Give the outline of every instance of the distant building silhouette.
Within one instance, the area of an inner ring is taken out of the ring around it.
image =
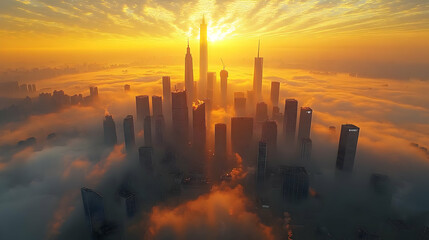
[[[152,172],[153,170],[153,159],[152,161],[153,148],[148,146],[143,146],[145,147],[141,147],[138,149],[139,155],[139,161],[142,167],[149,172]]]
[[[234,117],[232,118],[231,119],[231,139],[232,151],[241,154],[242,154],[250,149],[247,149],[251,146],[253,135],[253,118],[247,117]]]
[[[93,98],[97,98],[98,96],[98,87],[92,86],[90,88],[90,96]]]
[[[154,116],[155,126],[155,143],[158,144],[163,144],[164,142],[165,127],[165,123],[163,115],[159,115],[155,117]]]
[[[215,125],[215,156],[219,158],[224,158],[226,157],[227,145],[227,128],[226,124],[220,123],[216,124]]]
[[[256,99],[255,91],[251,90],[248,90],[247,93],[247,114],[252,115],[256,114],[255,113]]]
[[[172,93],[172,123],[173,131],[179,144],[188,144],[188,129],[189,127],[188,112],[186,95],[186,91],[177,91]]]
[[[268,107],[266,103],[264,102],[258,102],[256,106],[256,113],[255,120],[257,123],[261,123],[267,120],[268,120]]]
[[[150,116],[149,97],[150,96],[144,95],[138,95],[140,96],[136,96],[136,106],[137,120],[140,124],[140,128],[137,129],[140,129],[144,122],[144,120],[146,116]]]
[[[276,154],[277,150],[277,123],[274,121],[265,121],[262,126],[262,134],[261,141],[265,142],[267,146],[267,151],[268,159],[272,160],[272,157]]]
[[[281,167],[282,177],[282,192],[284,200],[293,201],[298,201],[304,199],[308,196],[309,188],[309,177],[307,172],[304,167],[296,167],[293,166],[289,167]]]
[[[300,144],[299,148],[300,156],[301,161],[306,162],[310,161],[311,160],[312,144],[312,140],[309,138],[302,138],[298,143]]]
[[[205,103],[200,101],[196,102],[194,102],[193,107],[193,146],[194,146],[196,150],[202,150],[205,148],[206,142],[206,118],[205,116],[206,112],[205,107]]]
[[[163,113],[167,118],[171,117],[171,86],[170,77],[168,76],[164,76],[162,77],[163,93],[163,99],[164,107],[163,105],[164,113]]]
[[[129,84],[125,84],[124,86],[124,90],[125,92],[130,91],[130,85]]]
[[[152,129],[151,124],[152,126],[152,120],[151,116],[146,116],[144,120],[144,136],[145,146],[152,146]]]
[[[266,175],[267,149],[267,144],[264,142],[260,141],[259,143],[258,154],[257,163],[257,167],[256,174],[257,184],[260,185],[264,184]]]
[[[162,97],[160,96],[152,96],[152,110],[153,114],[152,114],[154,118],[160,115],[163,115],[162,101]]]
[[[124,134],[125,143],[125,147],[127,151],[132,151],[134,148],[135,150],[135,141],[134,124],[133,117],[132,115],[128,115],[124,120],[123,122]]]
[[[280,83],[281,82],[273,82],[275,81],[271,82],[271,92],[270,97],[272,106],[278,106],[279,97]]]
[[[260,43],[258,43],[258,54],[256,58],[255,56],[254,69],[253,86],[253,90],[255,94],[257,101],[261,100],[262,96],[262,92],[261,94],[262,89],[262,85],[263,67],[263,58],[259,56],[260,47]]]
[[[286,99],[285,102],[285,109],[284,114],[283,129],[285,138],[288,145],[294,145],[295,139],[296,130],[297,110],[298,103],[297,100],[293,99]]]
[[[301,107],[300,112],[299,126],[298,131],[298,135],[297,140],[299,144],[301,140],[305,138],[310,138],[311,123],[312,117],[312,109],[308,107]]]
[[[240,117],[244,117],[246,114],[246,99],[243,92],[235,92],[234,95],[234,104],[235,116]]]
[[[356,126],[351,124],[344,124],[341,128],[341,132],[340,137],[336,165],[337,169],[347,171],[353,171],[354,162],[360,129]]]
[[[97,240],[96,236],[102,235],[102,229],[106,222],[105,214],[104,209],[103,197],[96,192],[88,188],[81,188],[81,192],[86,219],[87,219],[91,232],[92,238]]]
[[[224,69],[220,71],[220,82],[221,98],[221,102],[223,107],[226,107],[227,103],[227,93],[228,75],[228,71],[225,70],[225,67]]]
[[[104,121],[103,120],[104,138],[104,143],[109,146],[113,146],[113,145],[117,144],[117,138],[115,122],[114,121],[112,115],[106,115]]]
[[[187,95],[188,104],[188,108],[192,107],[192,103],[195,98],[194,91],[193,92],[194,86],[193,66],[193,61],[191,53],[190,54],[189,39],[188,41],[187,52],[185,58],[185,88]]]
[[[206,92],[207,75],[208,67],[208,54],[207,33],[207,24],[206,24],[204,16],[203,17],[202,22],[200,26],[200,63],[199,72],[200,70],[199,89],[200,99],[204,99]]]

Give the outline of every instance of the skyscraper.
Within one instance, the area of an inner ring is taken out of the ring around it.
[[[146,116],[144,120],[144,136],[145,146],[152,146],[152,137],[151,124],[151,120],[152,120],[151,116]]]
[[[200,99],[203,99],[206,92],[207,75],[208,67],[208,55],[207,34],[207,23],[206,25],[204,15],[200,27],[200,65],[199,69],[200,73],[199,88]]]
[[[98,96],[98,87],[92,86],[90,88],[90,96],[93,98],[97,98]]]
[[[298,104],[297,100],[293,99],[286,99],[285,104],[283,127],[284,135],[287,143],[293,145],[295,141],[296,128],[297,112],[297,108]]]
[[[342,170],[348,171],[352,171],[354,163],[360,128],[354,125],[350,124],[344,124],[341,128],[341,133],[339,143],[337,159],[336,164],[337,169]]]
[[[251,90],[248,90],[247,93],[247,110],[247,114],[251,115],[255,114],[255,107],[257,102],[256,99],[257,99],[255,95],[255,91]]]
[[[298,142],[300,145],[300,147],[299,148],[301,161],[306,162],[310,161],[311,159],[312,144],[312,140],[309,138],[303,138]]]
[[[262,134],[261,141],[265,142],[267,144],[267,148],[268,158],[269,159],[276,153],[277,147],[277,123],[274,121],[265,121],[262,126]]]
[[[132,115],[128,115],[124,120],[123,122],[124,134],[125,143],[125,147],[127,151],[132,151],[135,147],[135,139],[134,128],[133,117]]]
[[[190,54],[189,39],[188,41],[187,52],[185,58],[185,89],[187,93],[188,107],[191,107],[192,102],[194,99],[195,98],[193,88],[194,90],[194,85],[193,66],[193,61],[191,53]]]
[[[160,115],[163,115],[162,104],[162,97],[160,96],[152,96],[152,110],[153,114],[152,114],[154,118]]]
[[[234,95],[234,104],[235,116],[240,117],[241,117],[245,116],[246,112],[246,99],[243,92],[235,92]]]
[[[152,172],[153,170],[153,165],[152,158],[153,148],[149,146],[143,146],[145,147],[141,147],[138,149],[139,155],[139,161],[142,167],[144,167],[148,172]]]
[[[104,225],[106,220],[105,217],[103,198],[100,194],[86,187],[81,187],[81,193],[85,214],[87,220],[91,231],[92,237],[102,232],[102,228]]]
[[[297,136],[298,144],[304,138],[310,138],[311,123],[312,117],[312,109],[308,107],[301,107],[300,114],[299,126],[298,133],[298,138]]]
[[[227,85],[228,71],[225,70],[225,66],[224,69],[220,71],[220,76],[221,80],[220,84],[221,88],[221,102],[223,107],[226,107],[227,103]]]
[[[146,95],[138,95],[140,96],[136,96],[136,106],[137,120],[140,124],[140,129],[143,124],[144,120],[146,116],[150,116],[149,97]]]
[[[279,97],[280,83],[281,82],[273,82],[275,81],[271,82],[271,95],[270,93],[271,102],[272,106],[278,106]]]
[[[250,147],[252,141],[253,135],[253,118],[247,117],[235,117],[231,118],[231,139],[232,151],[241,154],[248,150],[248,147]]]
[[[117,144],[117,139],[115,122],[114,121],[112,115],[106,115],[104,121],[103,120],[104,138],[104,143],[109,146],[113,146],[113,145]]]
[[[267,104],[263,102],[258,102],[256,106],[256,115],[255,120],[258,124],[259,123],[266,121],[268,119],[268,115]]]
[[[164,115],[168,118],[171,117],[171,86],[170,77],[168,76],[164,76],[162,77],[163,93],[163,98],[164,104],[163,108],[165,112],[164,111]]]
[[[207,93],[206,98],[211,100],[212,105],[214,102],[214,89],[216,81],[216,73],[214,72],[208,72],[207,75]]]
[[[226,128],[227,128],[226,124],[220,123],[216,124],[215,125],[215,156],[220,158],[224,158],[226,157],[227,145],[227,132]]]
[[[155,121],[155,143],[159,144],[163,144],[164,140],[165,123],[163,115],[159,115],[154,117]]]
[[[258,153],[257,164],[257,169],[256,173],[257,183],[259,185],[263,184],[265,181],[266,168],[267,152],[267,145],[265,142],[261,141],[259,143]]]
[[[253,88],[254,93],[255,91],[256,98],[258,101],[261,100],[262,95],[261,94],[262,89],[262,85],[263,65],[263,58],[259,56],[260,47],[260,41],[258,44],[258,55],[256,58],[255,56],[254,69]]]
[[[193,146],[197,149],[201,149],[201,150],[205,148],[206,140],[206,124],[205,113],[206,115],[205,107],[205,103],[201,101],[199,101],[193,103]]]
[[[179,144],[187,144],[188,142],[188,130],[189,126],[187,102],[186,95],[186,91],[175,91],[177,92],[172,92],[172,123],[173,131],[175,134],[176,138],[179,142]]]
[[[307,197],[309,189],[309,177],[307,172],[304,167],[296,167],[293,166],[289,167],[281,167],[282,175],[282,192],[284,200],[294,201],[298,201]]]

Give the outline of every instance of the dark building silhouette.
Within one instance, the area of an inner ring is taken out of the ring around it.
[[[281,168],[282,178],[282,191],[283,199],[290,201],[298,201],[304,199],[308,196],[309,188],[309,177],[307,172],[305,168],[301,167],[290,166]]]
[[[278,122],[281,122],[283,116],[282,115],[280,112],[280,110],[278,106],[273,106],[272,113],[272,120],[274,120]]]
[[[188,144],[188,129],[189,127],[188,112],[186,95],[186,91],[177,91],[172,93],[172,123],[173,131],[179,144]]]
[[[134,124],[133,117],[132,115],[128,115],[124,120],[123,122],[124,134],[125,143],[125,147],[127,151],[132,151],[134,148],[135,150],[135,143]]]
[[[159,144],[163,144],[164,142],[165,123],[163,115],[159,115],[155,117],[154,116],[155,126],[155,143]]]
[[[124,90],[125,92],[130,91],[130,85],[129,84],[125,84],[124,86]]]
[[[81,94],[78,95],[76,94],[70,97],[71,103],[71,105],[75,105],[82,104],[83,102],[83,95]]]
[[[264,142],[260,141],[259,143],[258,154],[257,162],[256,179],[258,185],[260,185],[264,184],[265,180],[267,159],[267,144]]]
[[[274,121],[265,121],[262,126],[262,134],[261,141],[265,142],[267,146],[268,159],[272,159],[272,156],[274,156],[277,150],[277,123]]]
[[[143,125],[144,120],[146,116],[150,116],[149,97],[150,96],[144,95],[138,95],[140,96],[136,96],[136,105],[137,121],[141,124],[140,127]]]
[[[190,108],[192,104],[192,102],[195,98],[194,91],[193,92],[194,86],[193,66],[193,61],[191,53],[190,54],[189,39],[188,41],[187,52],[185,58],[185,88],[187,95],[188,104],[188,108]]]
[[[211,100],[212,105],[214,102],[214,89],[216,81],[216,73],[214,72],[208,72],[207,75],[207,84],[206,88],[207,88],[206,98],[210,100]]]
[[[206,120],[205,115],[206,113],[205,108],[205,104],[204,102],[198,101],[199,102],[194,102],[193,107],[193,146],[195,146],[197,150],[202,150],[205,148],[206,140]]]
[[[87,219],[90,229],[93,240],[98,238],[96,237],[102,234],[102,230],[106,222],[105,214],[104,209],[103,197],[99,194],[91,189],[83,187],[81,188],[81,192],[86,219]]]
[[[268,108],[267,104],[263,102],[259,102],[256,106],[256,114],[255,121],[258,123],[264,122],[264,121],[268,120]]]
[[[240,117],[244,117],[246,114],[246,99],[243,92],[235,92],[234,95],[234,104],[235,116]]]
[[[289,144],[293,145],[295,141],[296,128],[297,112],[297,108],[298,104],[297,100],[293,99],[286,99],[285,102],[285,108],[284,115],[283,128],[284,134],[287,144]]]
[[[151,123],[152,125],[152,120],[151,116],[146,116],[144,120],[144,136],[145,146],[152,146],[152,130]]]
[[[104,138],[104,143],[109,146],[113,146],[113,145],[117,144],[117,138],[115,122],[114,121],[112,115],[106,115],[104,121],[103,120]]]
[[[298,138],[297,136],[298,144],[304,138],[310,138],[311,123],[312,117],[312,109],[308,107],[301,107],[300,114],[299,126],[298,133]]]
[[[228,71],[225,70],[225,66],[224,69],[220,71],[220,78],[221,98],[221,102],[223,107],[226,107],[227,103],[227,87]]]
[[[165,116],[167,117],[171,117],[171,86],[170,77],[168,76],[164,76],[162,77],[163,93],[163,98],[164,104],[163,108],[165,112],[164,113]]]
[[[227,145],[227,128],[226,124],[220,123],[216,124],[215,125],[215,156],[219,158],[224,158],[226,157]]]
[[[90,88],[90,97],[95,98],[99,97],[98,96],[98,87],[92,86]]]
[[[271,82],[271,92],[270,97],[272,106],[278,106],[279,97],[280,83],[281,82]]]
[[[200,27],[200,63],[199,72],[200,70],[199,89],[200,99],[204,99],[206,92],[207,75],[208,69],[208,54],[207,33],[207,23],[206,25],[204,15]]]
[[[301,161],[303,161],[307,162],[311,160],[312,144],[312,140],[309,138],[302,138],[299,142],[300,145],[299,146],[300,157]]]
[[[232,151],[238,153],[242,155],[245,152],[250,150],[248,149],[251,145],[253,136],[253,118],[247,117],[235,117],[231,118],[231,139]]]
[[[152,114],[154,118],[160,115],[163,115],[162,102],[162,97],[160,96],[152,96]]]
[[[145,147],[141,147],[138,149],[139,155],[139,161],[142,167],[149,172],[152,172],[153,170],[153,159],[152,161],[153,148],[148,146],[143,146]]]
[[[254,69],[253,86],[253,90],[255,94],[255,96],[258,101],[261,100],[262,95],[261,94],[262,89],[262,85],[263,65],[263,58],[259,56],[260,47],[260,43],[258,43],[258,54],[256,58],[255,56]]]
[[[135,193],[132,192],[127,190],[128,189],[120,189],[119,192],[119,196],[125,201],[125,205],[126,209],[127,217],[130,218],[134,217],[137,211],[136,201],[136,197]]]
[[[356,126],[351,124],[344,124],[341,128],[341,132],[340,137],[336,165],[337,169],[347,171],[352,171],[354,164],[355,157],[358,140],[359,133],[360,129]]]

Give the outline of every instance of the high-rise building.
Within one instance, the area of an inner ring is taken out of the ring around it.
[[[301,107],[300,114],[299,124],[298,133],[298,138],[297,136],[298,143],[304,138],[310,138],[311,123],[312,117],[312,109],[308,107]]]
[[[142,167],[143,166],[148,172],[152,172],[153,170],[153,162],[152,158],[153,148],[148,146],[143,146],[145,147],[141,147],[138,149],[139,155],[139,161]]]
[[[113,146],[113,145],[117,144],[117,139],[115,122],[114,121],[112,115],[106,115],[104,121],[103,120],[104,138],[104,143],[109,146]]]
[[[272,106],[278,106],[279,97],[280,83],[281,82],[273,82],[275,81],[271,82],[271,95],[270,93],[271,102]]]
[[[269,156],[268,158],[270,159],[272,155],[276,154],[277,146],[277,123],[274,121],[265,121],[262,126],[262,134],[261,141],[265,142],[267,145],[267,151]]]
[[[283,127],[284,135],[287,143],[293,145],[295,141],[296,128],[297,112],[297,108],[298,104],[297,100],[293,99],[286,99],[285,104]]]
[[[125,147],[127,151],[132,151],[134,148],[135,150],[135,141],[134,126],[133,117],[132,115],[128,115],[124,120],[123,123],[124,135],[125,143]]]
[[[200,70],[199,89],[200,99],[204,99],[204,96],[206,92],[207,75],[208,67],[208,54],[207,33],[207,23],[206,25],[205,20],[204,15],[200,27],[200,63],[199,72]]]
[[[129,84],[125,84],[124,86],[124,90],[125,92],[130,91],[130,85]]]
[[[232,151],[241,154],[247,150],[250,146],[252,142],[253,134],[253,118],[247,117],[234,117],[232,118],[231,119],[231,139]]]
[[[179,142],[179,144],[187,144],[188,142],[188,129],[189,127],[188,112],[186,95],[186,91],[175,91],[177,92],[172,92],[172,123],[173,131],[176,137]]]
[[[136,194],[126,189],[121,189],[119,192],[119,196],[125,200],[125,204],[127,216],[130,218],[134,217],[137,211],[136,202]]]
[[[300,147],[299,148],[301,161],[306,162],[310,161],[311,160],[312,144],[312,140],[309,138],[303,138],[298,142],[300,145]]]
[[[212,103],[214,103],[214,89],[216,81],[216,73],[214,72],[208,72],[207,75],[207,93],[206,98],[211,100]]]
[[[152,146],[152,135],[151,124],[152,120],[151,116],[146,116],[144,120],[144,136],[145,146]]]
[[[249,115],[253,115],[255,113],[256,99],[257,99],[255,95],[255,91],[252,90],[248,90],[247,93],[247,112]]]
[[[337,159],[336,164],[337,169],[342,170],[348,171],[352,171],[354,164],[355,157],[358,140],[360,128],[354,125],[350,124],[344,124],[341,128],[341,133],[339,143]]]
[[[105,216],[103,198],[100,194],[86,187],[81,187],[81,193],[85,214],[87,220],[91,231],[92,236],[99,234],[102,230],[102,228],[105,224],[106,220]]]
[[[281,115],[280,110],[278,106],[273,106],[272,113],[272,120],[274,120],[278,122],[281,122],[282,118],[282,113]]]
[[[206,124],[205,113],[206,115],[205,107],[205,103],[201,101],[198,101],[193,103],[193,146],[197,149],[201,149],[201,150],[205,148],[206,140]]]
[[[294,201],[298,201],[307,197],[309,190],[309,177],[307,172],[304,167],[298,167],[291,166],[287,167],[282,167],[281,169],[283,181],[282,179],[282,192],[284,200]]]
[[[254,69],[253,88],[254,93],[255,91],[256,98],[258,101],[261,100],[262,96],[262,86],[263,66],[263,58],[259,56],[260,46],[260,41],[258,44],[258,54],[256,58],[255,56]]]
[[[160,115],[163,115],[162,104],[162,97],[160,96],[152,96],[152,114],[154,118]]]
[[[259,144],[258,153],[257,164],[256,177],[258,186],[259,185],[263,184],[265,181],[266,170],[267,152],[267,144],[264,142],[260,141]]]
[[[90,96],[93,98],[97,98],[98,96],[98,87],[92,86],[90,88]]]
[[[258,124],[259,123],[266,121],[268,118],[268,113],[267,104],[264,102],[258,102],[256,106],[256,115],[255,120]]]
[[[149,97],[150,96],[144,95],[138,95],[140,96],[136,96],[136,106],[137,120],[140,124],[140,128],[141,127],[143,123],[145,118],[148,116],[150,116]]]
[[[234,104],[235,116],[240,117],[244,117],[246,114],[246,99],[243,92],[235,92],[234,95]]]
[[[187,95],[188,104],[188,108],[191,107],[192,103],[192,102],[195,98],[193,88],[194,90],[194,85],[193,66],[193,61],[191,53],[190,54],[189,39],[188,41],[187,52],[185,58],[185,88]]]
[[[163,109],[167,112],[163,113],[168,115],[165,116],[172,116],[170,115],[171,103],[171,86],[170,77],[168,76],[163,76],[162,78],[163,92],[163,96],[164,104]]]
[[[165,123],[163,115],[159,115],[154,117],[155,121],[155,143],[159,144],[163,144],[164,140]]]
[[[220,71],[220,76],[221,80],[220,84],[221,88],[221,102],[223,107],[226,107],[227,103],[227,85],[228,71],[225,70],[225,66],[224,69]]]
[[[226,124],[220,123],[216,124],[215,125],[215,156],[220,158],[224,158],[226,157],[227,145],[227,128]]]

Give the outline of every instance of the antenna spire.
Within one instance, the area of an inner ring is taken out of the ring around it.
[[[259,59],[260,47],[260,40],[259,38],[258,45],[258,57]]]
[[[202,23],[205,24],[205,14],[203,14],[203,16]]]
[[[225,65],[222,58],[220,59],[221,61],[223,66],[223,70],[225,70]]]

